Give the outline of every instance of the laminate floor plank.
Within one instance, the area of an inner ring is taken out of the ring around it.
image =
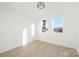
[[[79,56],[75,49],[64,47],[59,45],[53,44],[46,42],[45,42],[38,40],[34,40],[36,41],[31,42],[24,46],[21,46],[17,48],[11,50],[3,53],[1,54],[0,55],[2,57],[78,57]]]

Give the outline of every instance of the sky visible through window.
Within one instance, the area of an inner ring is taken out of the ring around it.
[[[52,25],[55,27],[63,27],[63,22],[64,24],[63,17],[56,16],[53,18]]]

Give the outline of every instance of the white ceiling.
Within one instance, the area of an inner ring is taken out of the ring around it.
[[[35,14],[35,18],[38,14],[38,16],[43,14],[43,15],[47,13],[50,13],[50,15],[52,11],[52,15],[54,12],[54,14],[58,12],[59,14],[60,10],[62,12],[64,8],[61,6],[66,6],[79,5],[79,3],[64,3],[66,2],[63,3],[59,2],[61,3],[55,2],[52,3],[51,1],[50,3],[46,2],[45,3],[46,7],[45,8],[41,10],[37,8],[37,2],[0,2],[0,10],[3,10],[9,12],[15,13],[20,15],[24,15],[24,16],[28,15],[32,16],[33,14],[33,18]],[[55,11],[56,10],[58,11]]]
[[[24,14],[25,16],[29,11],[29,14],[35,14],[36,12],[36,15],[38,11],[39,12],[41,13],[42,10],[44,12],[48,7],[46,4],[46,8],[41,10],[37,8],[37,2],[10,2],[12,3],[6,2],[0,2],[0,10],[2,10],[6,11],[20,14]],[[47,4],[48,4],[48,3],[47,2]]]

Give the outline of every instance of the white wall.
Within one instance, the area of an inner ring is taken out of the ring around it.
[[[79,20],[78,14],[79,16],[79,3],[46,3],[46,8],[41,10],[36,7],[36,2],[34,3],[20,3],[22,2],[18,3],[2,3],[1,1],[0,6],[0,53],[3,52],[8,51],[6,50],[12,49],[21,45],[22,43],[23,37],[23,33],[22,33],[24,29],[27,29],[27,41],[29,42],[33,40],[37,40],[37,39],[45,41],[52,43],[61,45],[77,49],[78,51],[79,49],[79,44],[78,46],[79,38],[79,31],[78,31],[79,29],[78,24],[79,26],[78,20],[79,22],[78,18]],[[51,23],[51,19],[55,16],[60,16],[64,17],[64,33],[62,34],[56,34],[52,33],[51,27],[52,29]],[[40,21],[44,19],[45,18],[46,18],[49,24],[48,23],[49,27],[48,25],[49,30],[48,28],[48,33],[40,33]],[[32,37],[31,32],[31,25],[34,24],[35,24],[35,34],[34,38]]]
[[[39,26],[40,28],[40,23],[39,21],[38,33],[39,31],[38,35],[40,41],[41,40],[56,44],[57,44],[68,47],[74,48],[78,50],[79,50],[79,35],[78,37],[79,33],[79,30],[78,32],[79,28],[78,25],[79,25],[78,21],[79,23],[79,3],[49,3],[49,6],[52,6],[41,15],[46,17],[49,24],[48,25],[48,33],[41,33],[39,32],[40,30]],[[60,16],[64,17],[64,33],[62,34],[54,34],[51,29],[52,28],[51,23],[51,21],[54,16]],[[44,17],[41,17],[41,21],[43,18]]]
[[[26,35],[27,39],[26,38],[27,42],[29,42],[37,39],[37,25],[35,16],[32,15],[35,13],[31,10],[34,8],[31,8],[32,4],[31,6],[30,3],[25,3],[27,4],[23,3],[0,3],[0,53],[4,52],[11,49],[15,48],[21,45],[22,45],[23,41],[23,30],[26,29],[27,29],[27,34],[26,32],[27,37]],[[34,24],[35,26],[35,34],[33,38],[32,36],[32,32],[31,25]],[[34,6],[34,3],[32,3],[33,4]],[[27,7],[28,5],[29,7]],[[31,14],[32,12],[33,14]]]

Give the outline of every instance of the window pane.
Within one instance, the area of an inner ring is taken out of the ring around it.
[[[46,27],[46,20],[43,20],[43,27]]]
[[[46,20],[42,20],[42,32],[46,32],[47,30],[47,21]]]
[[[53,20],[52,24],[54,28],[54,30],[53,28],[54,32],[57,32],[62,33],[63,31],[63,23],[64,25],[63,17],[55,16]]]

